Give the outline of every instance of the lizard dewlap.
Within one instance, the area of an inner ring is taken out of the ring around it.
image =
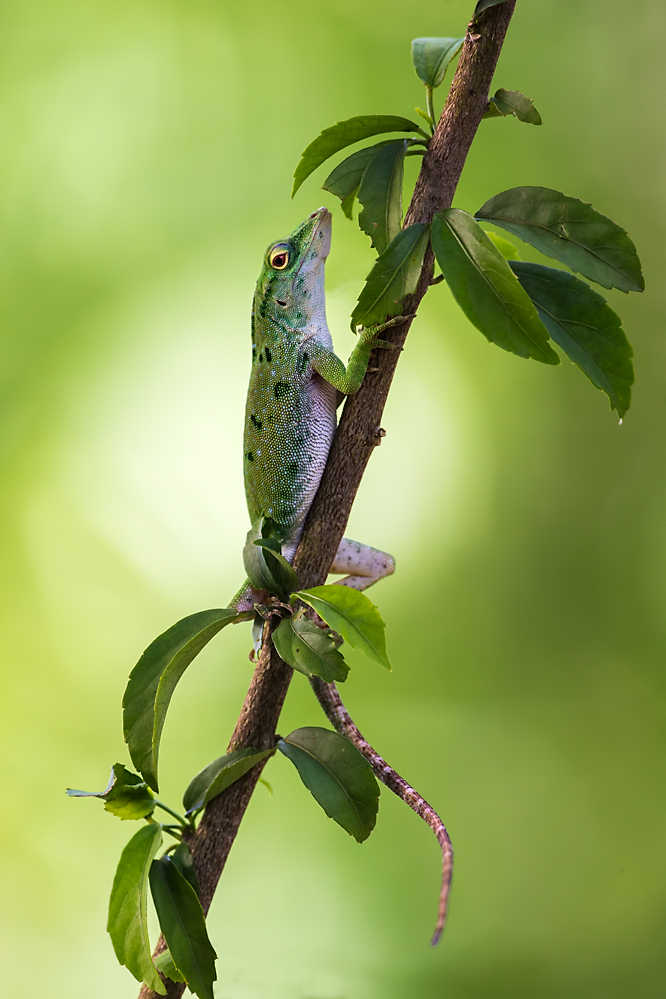
[[[308,217],[291,235],[269,245],[254,295],[252,315],[252,364],[244,427],[244,481],[249,514],[253,524],[263,517],[272,521],[286,557],[291,561],[306,517],[320,483],[336,427],[337,391],[350,395],[360,388],[372,349],[385,345],[377,338],[384,326],[360,330],[359,339],[346,367],[335,354],[326,320],[324,279],[325,263],[331,244],[331,213],[322,207]],[[361,590],[394,570],[392,557],[344,538],[331,571],[349,574],[344,583]],[[240,591],[233,606],[243,606],[253,598]]]

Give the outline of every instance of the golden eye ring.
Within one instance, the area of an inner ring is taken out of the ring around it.
[[[269,252],[269,262],[270,266],[277,270],[282,270],[286,269],[291,261],[291,248],[285,244],[278,244]]]

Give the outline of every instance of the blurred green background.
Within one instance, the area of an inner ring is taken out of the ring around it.
[[[471,212],[499,190],[522,184],[549,185],[590,202],[629,229],[642,257],[648,288],[644,296],[609,295],[635,348],[635,402],[621,427],[602,396],[568,361],[556,370],[500,352],[468,325],[443,286],[432,289],[410,336],[384,420],[388,436],[373,458],[347,533],[396,554],[398,573],[372,593],[387,621],[394,673],[355,657],[345,699],[365,735],[442,811],[457,850],[450,924],[439,949],[429,949],[439,882],[438,850],[430,832],[386,791],[374,835],[360,847],[322,814],[285,758],[268,764],[274,795],[258,787],[209,918],[219,961],[219,999],[646,999],[663,995],[665,898],[663,661],[666,636],[666,337],[663,330],[664,120],[666,9],[660,0],[519,0],[495,83],[531,95],[545,122],[542,129],[503,119],[483,123],[455,202]],[[2,674],[1,976],[4,996],[117,999],[136,995],[134,979],[117,965],[105,929],[108,893],[120,849],[137,827],[105,814],[98,802],[66,799],[64,787],[103,788],[113,761],[125,761],[119,705],[128,671],[149,641],[181,615],[225,603],[243,578],[240,551],[246,528],[240,459],[252,292],[264,250],[323,202],[334,208],[334,241],[327,276],[329,319],[340,354],[352,345],[347,319],[372,259],[367,240],[320,188],[323,169],[289,202],[290,177],[301,149],[324,125],[363,111],[410,115],[425,98],[408,57],[413,36],[463,34],[472,0],[225,3],[221,0],[4,0],[0,5],[0,178]],[[164,731],[162,797],[176,805],[190,776],[224,749],[251,675],[247,625],[218,637],[181,681]],[[323,722],[303,677],[295,677],[280,730]]]

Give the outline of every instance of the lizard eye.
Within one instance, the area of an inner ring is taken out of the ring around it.
[[[278,244],[270,251],[269,258],[269,262],[270,266],[277,270],[285,269],[289,264],[291,260],[291,248],[285,244]]]

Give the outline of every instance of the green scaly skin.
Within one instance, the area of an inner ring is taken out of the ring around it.
[[[391,346],[377,336],[386,327],[403,321],[403,316],[380,326],[357,330],[359,338],[346,367],[334,352],[325,314],[324,270],[331,239],[331,213],[324,207],[310,215],[288,238],[268,247],[254,297],[252,319],[252,367],[247,399],[244,434],[244,481],[249,514],[253,524],[263,517],[272,519],[286,558],[291,562],[302,530],[303,524],[320,483],[336,427],[337,393],[354,394],[363,382],[372,349]],[[256,597],[245,583],[231,605],[249,610]],[[392,570],[392,557],[386,556],[378,574],[361,572],[366,586]],[[361,566],[360,557],[364,551],[384,555],[350,541],[354,547],[354,566]],[[350,571],[349,551],[344,551],[344,567],[338,571]]]

